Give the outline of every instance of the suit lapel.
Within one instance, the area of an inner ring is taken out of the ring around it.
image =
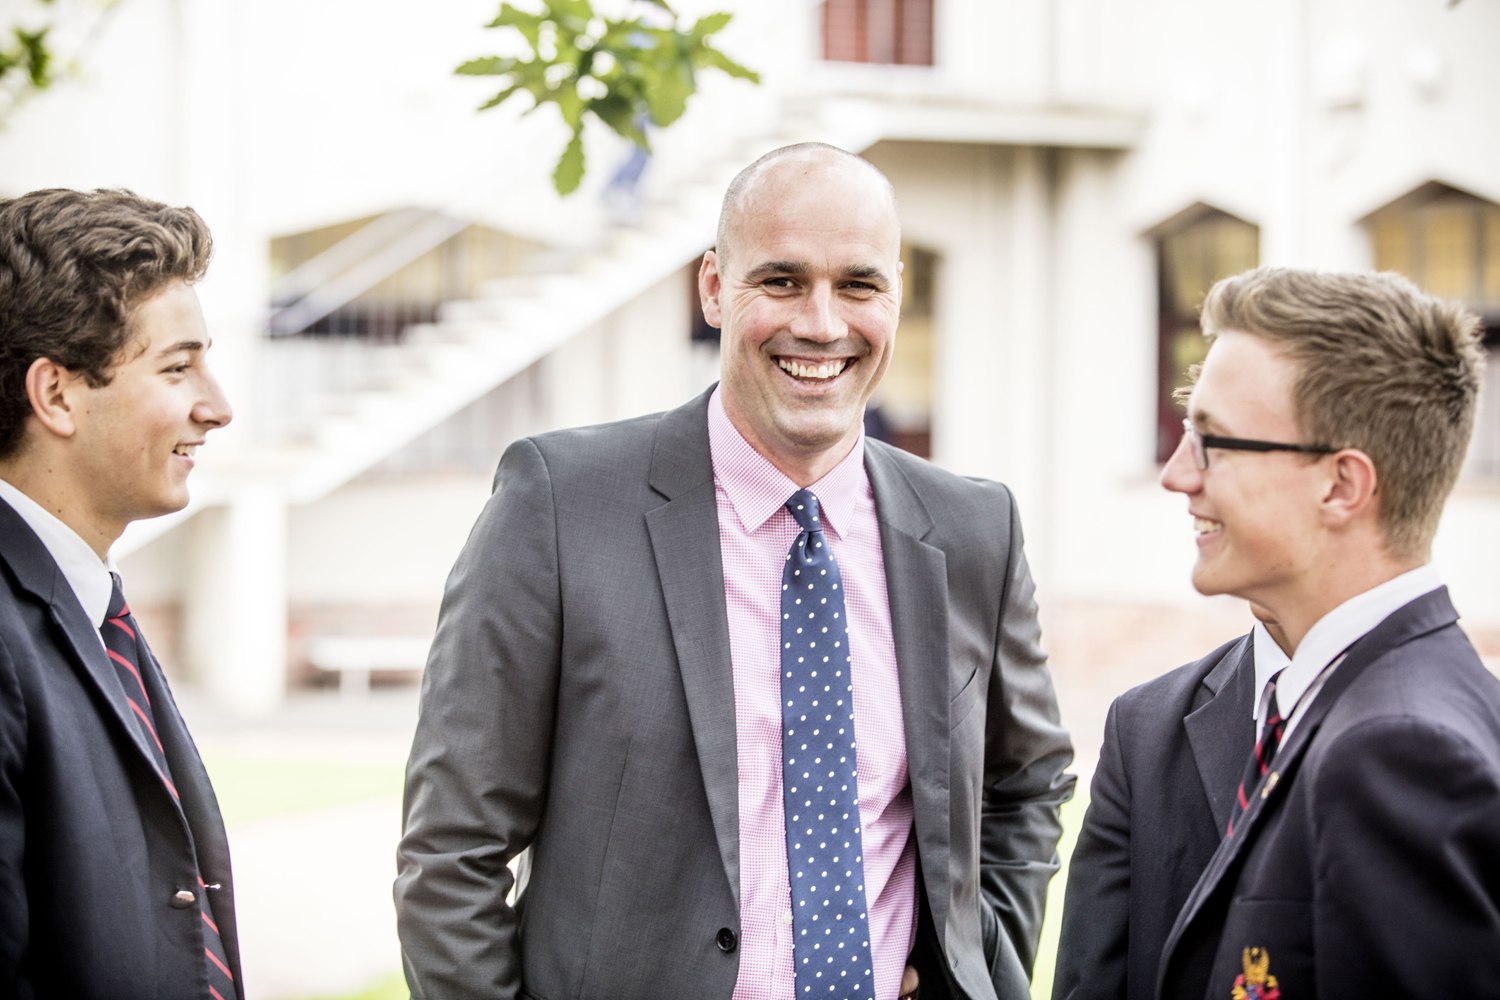
[[[682,676],[692,731],[722,860],[737,905],[739,900],[738,764],[734,690],[715,491],[706,412],[710,391],[662,417],[656,432],[650,485],[668,501],[645,516]]]
[[[25,521],[7,504],[0,500],[0,553],[12,569],[21,587],[47,605],[51,619],[66,641],[62,648],[70,653],[85,680],[108,707],[108,713],[119,726],[125,738],[149,766],[151,773],[156,774],[153,754],[125,699],[125,692],[96,630],[86,617],[69,583],[44,545]],[[164,796],[172,799],[163,779],[157,775],[156,780]]]
[[[1184,718],[1184,725],[1216,827],[1221,836],[1227,827],[1238,779],[1253,746],[1251,716],[1254,696],[1254,646],[1252,636],[1248,635],[1227,651],[1216,666],[1204,677],[1202,684],[1212,693],[1209,700]],[[1238,731],[1245,739],[1233,738]]]
[[[1370,664],[1406,642],[1458,621],[1444,586],[1403,606],[1349,647],[1345,660],[1333,671],[1297,726],[1288,744],[1280,748],[1272,760],[1271,771],[1279,777],[1275,783],[1264,783],[1260,794],[1251,794],[1249,808],[1237,823],[1235,836],[1224,839],[1177,917],[1162,954],[1158,987],[1159,996],[1176,946],[1216,892],[1233,887],[1232,875],[1255,842],[1262,825],[1261,820],[1293,784],[1298,768],[1321,725],[1342,693],[1350,687]]]
[[[899,680],[918,849],[924,886],[939,942],[943,942],[951,887],[949,872],[950,824],[949,791],[950,769],[948,597],[945,552],[922,541],[933,527],[932,519],[913,486],[881,444],[867,440],[865,462],[877,509]]]

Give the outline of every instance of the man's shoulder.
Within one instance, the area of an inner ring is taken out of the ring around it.
[[[1200,659],[1185,664],[1124,692],[1115,701],[1116,718],[1124,725],[1149,725],[1159,719],[1165,724],[1175,725],[1191,711],[1199,688],[1208,685],[1217,694],[1231,684],[1240,668],[1253,670],[1253,633],[1247,633],[1221,645]]]
[[[544,458],[550,468],[594,468],[638,462],[642,456],[649,459],[655,438],[655,433],[666,413],[660,412],[643,416],[601,424],[562,429],[529,436],[511,447],[530,445]]]
[[[976,502],[1001,496],[1010,497],[1010,490],[1000,482],[979,477],[968,477],[956,474],[899,447],[871,438],[866,438],[866,448],[881,461],[888,462],[900,471],[918,490],[938,496],[951,496],[960,500],[968,499]]]
[[[976,477],[961,476],[895,446],[868,438],[866,444],[869,460],[895,472],[909,484],[937,525],[957,525],[969,529],[976,521],[1006,524],[1011,520],[1014,498],[1008,487],[997,481]]]

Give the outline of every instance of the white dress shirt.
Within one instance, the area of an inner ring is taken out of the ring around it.
[[[1403,606],[1443,586],[1442,581],[1434,566],[1425,565],[1387,581],[1344,602],[1317,621],[1304,637],[1288,663],[1283,653],[1279,662],[1285,666],[1277,685],[1277,704],[1283,712],[1291,712],[1280,742],[1283,747],[1330,675],[1337,669],[1349,647]],[[1259,639],[1265,627],[1256,624],[1256,683],[1260,692],[1280,665],[1268,650],[1263,664],[1262,646],[1278,648],[1267,632],[1264,644]],[[1260,704],[1265,698],[1257,698],[1254,711],[1260,724]]]
[[[1257,621],[1252,632],[1252,640],[1255,670],[1255,689],[1258,696],[1253,700],[1251,708],[1257,739],[1259,734],[1263,696],[1265,689],[1271,678],[1290,664],[1291,660],[1261,622]]]
[[[0,496],[28,525],[42,542],[70,585],[85,615],[97,630],[103,625],[113,591],[112,573],[117,571],[112,559],[106,562],[71,528],[9,482],[0,478]]]

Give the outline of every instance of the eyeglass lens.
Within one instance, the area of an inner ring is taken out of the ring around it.
[[[1199,433],[1189,420],[1184,420],[1184,435],[1188,442],[1196,467],[1200,471],[1205,471],[1208,466],[1207,450]]]

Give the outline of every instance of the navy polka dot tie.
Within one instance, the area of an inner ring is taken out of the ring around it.
[[[801,489],[785,504],[802,529],[785,562],[782,597],[783,788],[793,920],[796,997],[814,1000],[874,1000],[874,988],[862,859],[848,627],[840,571],[822,530],[817,497]]]

